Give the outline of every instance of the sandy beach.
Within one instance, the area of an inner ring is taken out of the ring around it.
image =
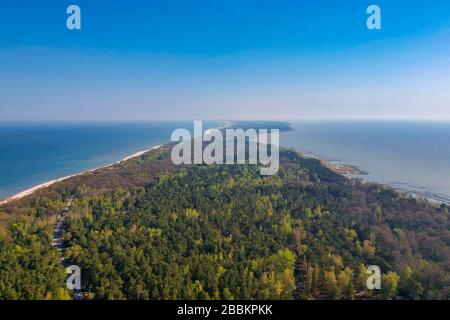
[[[116,164],[119,164],[130,159],[141,156],[146,153],[153,150],[157,149],[161,147],[161,145],[158,145],[146,150],[139,151],[132,154],[124,158],[117,162],[82,172],[52,180],[42,183],[20,192],[1,201],[0,200],[0,205],[3,205],[14,200],[17,200],[22,198],[33,194],[37,191],[48,187],[58,182],[60,182],[76,176],[97,171],[98,170],[107,168],[111,167]]]

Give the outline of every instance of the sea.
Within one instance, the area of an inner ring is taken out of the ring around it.
[[[300,151],[309,156],[343,165],[353,165],[368,173],[367,175],[351,175],[351,177],[373,182],[387,184],[400,191],[438,202],[450,204],[450,122],[430,121],[416,121],[412,122],[402,121],[306,121],[290,123],[293,130],[281,134],[280,143]]]
[[[178,121],[176,122],[89,123],[0,123],[0,199],[4,199],[17,193],[48,181],[93,169],[119,161],[128,156],[140,151],[149,149],[155,146],[170,142],[172,133],[175,129],[182,128],[193,132],[193,121]],[[203,122],[204,131],[210,128],[219,127],[224,122]]]
[[[304,121],[291,123],[292,131],[281,132],[280,144],[301,151],[306,155],[340,164],[354,165],[369,174],[353,177],[360,179],[387,184],[401,191],[420,196],[436,201],[450,203],[450,122],[360,121]],[[119,161],[130,154],[169,142],[173,131],[178,128],[185,128],[192,131],[193,121],[177,121],[179,122],[112,123],[0,123],[0,199],[6,198],[19,192],[47,181],[93,169]],[[224,126],[224,122],[216,121],[204,122],[204,129]]]

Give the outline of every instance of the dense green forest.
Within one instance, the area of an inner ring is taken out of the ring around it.
[[[349,180],[332,172],[316,160],[303,158],[292,150],[282,150],[279,174],[262,178],[256,165],[174,166],[169,160],[170,145],[135,159],[59,183],[28,198],[10,203],[0,209],[0,299],[66,299],[71,297],[65,286],[65,276],[56,250],[51,247],[52,232],[57,216],[62,210],[68,197],[74,193],[76,198],[64,227],[64,237],[68,248],[64,253],[68,262],[81,266],[83,289],[89,299],[420,299],[449,299],[450,241],[448,208],[398,194],[388,187]],[[366,265],[378,265],[383,273],[381,290],[368,290],[366,286]]]

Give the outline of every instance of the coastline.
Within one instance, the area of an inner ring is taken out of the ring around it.
[[[379,182],[367,171],[356,165],[337,160],[332,160],[328,158],[319,156],[308,151],[296,148],[291,148],[305,158],[311,158],[319,160],[323,166],[331,170],[337,174],[341,175],[349,179],[356,179],[365,182],[378,184],[387,186],[400,193],[405,194],[414,198],[420,198],[434,203],[450,205],[450,196],[428,187],[412,185],[404,182]],[[81,175],[94,172],[101,169],[105,169],[128,160],[141,156],[150,151],[160,148],[163,145],[156,145],[149,149],[138,151],[116,162],[108,164],[92,169],[47,181],[36,185],[0,200],[0,206],[4,205],[12,201],[20,199],[33,194],[37,191],[47,188],[56,183]],[[205,134],[210,130],[215,129],[222,130],[232,126],[232,122],[226,122],[223,126],[216,128],[206,129]]]
[[[436,204],[443,204],[450,205],[450,197],[428,188],[424,187],[411,185],[412,184],[398,182],[382,183],[370,178],[370,173],[355,165],[348,164],[337,160],[332,160],[316,156],[312,153],[305,151],[298,151],[303,157],[316,159],[320,161],[322,165],[336,173],[350,179],[357,179],[363,181],[363,182],[374,183],[387,186],[395,190],[396,192],[407,195],[414,198],[420,198]]]
[[[116,162],[92,169],[87,170],[82,172],[55,179],[50,180],[39,184],[27,189],[13,195],[7,198],[0,201],[0,206],[8,203],[12,201],[21,199],[25,197],[33,194],[37,191],[47,188],[56,183],[78,176],[88,173],[94,172],[98,170],[109,168],[113,166],[134,158],[139,157],[146,153],[159,148],[163,145],[156,145],[149,149],[138,151]]]

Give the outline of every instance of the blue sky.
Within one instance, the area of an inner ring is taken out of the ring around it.
[[[0,121],[68,121],[190,119],[314,119],[330,118],[450,119],[450,2],[446,0],[425,1],[419,0],[325,0],[319,1],[255,0],[193,0],[125,1],[43,0],[39,1],[3,0],[0,5]],[[82,31],[70,31],[65,27],[66,9],[71,4],[79,5],[82,12]],[[382,12],[382,30],[371,31],[366,28],[366,8],[371,4],[380,5]]]

